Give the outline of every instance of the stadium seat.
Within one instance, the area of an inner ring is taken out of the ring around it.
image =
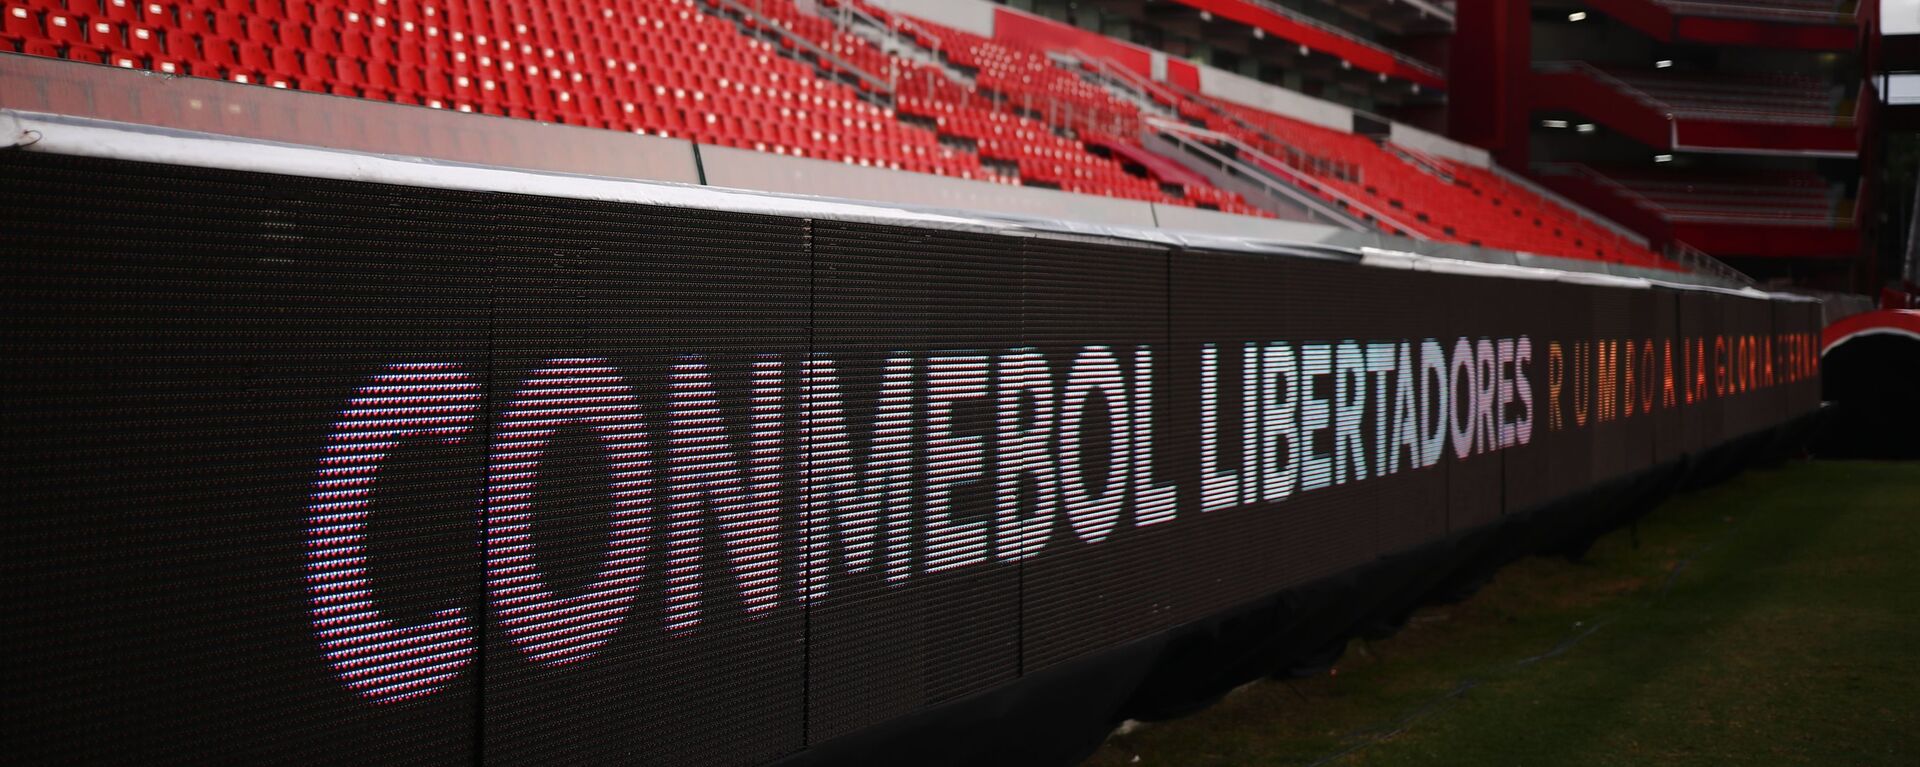
[[[1740,122],[1825,125],[1839,124],[1853,119],[1849,95],[1818,78],[1784,74],[1748,74],[1688,72],[1675,69],[1637,70],[1611,68],[1604,71],[1626,86],[1663,104],[1679,115]]]
[[[1153,86],[1139,103],[1122,98],[1092,74],[1051,58],[1047,52],[919,20],[901,38],[922,46],[919,57],[891,54],[825,17],[804,13],[790,0],[758,0],[757,17],[698,0],[324,0],[308,3],[267,0],[104,0],[79,11],[52,0],[8,3],[1,40],[20,52],[257,84],[665,136],[789,155],[1255,215],[1265,212],[1172,166],[1135,160],[1146,125],[1142,104],[1253,145],[1293,171],[1310,192],[1383,211],[1390,232],[1549,254],[1651,265],[1665,263],[1643,247],[1486,170],[1380,145],[1364,137]],[[865,15],[898,26],[889,11],[861,3]],[[1813,98],[1804,87],[1780,99]]]

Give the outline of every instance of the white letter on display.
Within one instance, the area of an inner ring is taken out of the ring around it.
[[[1300,466],[1300,486],[1302,490],[1314,490],[1329,486],[1333,481],[1334,466],[1331,455],[1318,452],[1313,446],[1314,435],[1327,427],[1329,420],[1329,405],[1327,400],[1314,395],[1314,378],[1332,373],[1332,349],[1325,344],[1307,344],[1300,347],[1300,381],[1296,390],[1300,392],[1300,408],[1297,455]]]
[[[1449,432],[1452,386],[1450,381],[1448,360],[1437,340],[1429,338],[1421,342],[1421,370],[1418,389],[1423,394],[1420,420],[1422,433],[1421,467],[1434,466],[1442,455]]]
[[[956,434],[955,409],[962,402],[989,398],[988,359],[985,355],[937,355],[928,359],[926,516],[925,523],[926,572],[936,572],[984,562],[989,556],[990,519],[957,520],[953,488],[983,480],[986,455],[982,436]]]
[[[1277,341],[1268,343],[1262,355],[1261,370],[1259,431],[1260,445],[1261,499],[1269,502],[1283,500],[1293,492],[1298,482],[1298,461],[1300,450],[1295,432],[1298,382],[1298,362],[1291,345],[1286,342]]]
[[[1133,484],[1135,519],[1136,526],[1142,527],[1174,520],[1177,516],[1176,497],[1177,489],[1173,483],[1155,484],[1152,471],[1154,465],[1153,438],[1153,366],[1151,349],[1144,344],[1136,348],[1132,389],[1133,399]]]
[[[1412,359],[1412,345],[1408,343],[1397,344],[1396,378],[1397,382],[1393,408],[1393,420],[1385,473],[1391,474],[1400,470],[1403,455],[1408,469],[1417,468],[1424,464],[1424,454],[1419,429],[1422,416],[1419,397],[1417,371]]]
[[[1131,428],[1124,383],[1118,361],[1106,346],[1089,346],[1072,362],[1060,417],[1060,466],[1062,506],[1072,528],[1079,538],[1088,543],[1097,543],[1105,539],[1117,525],[1124,502],[1131,459],[1128,443]],[[1099,477],[1100,492],[1094,493],[1092,478],[1086,476],[1082,454],[1087,449],[1081,427],[1095,392],[1101,395],[1103,416],[1107,420],[1110,450],[1105,477]]]
[[[1526,368],[1531,359],[1531,342],[1529,337],[1523,335],[1517,342],[1514,357],[1514,365],[1516,373],[1516,391],[1522,406],[1521,418],[1516,422],[1515,445],[1525,445],[1530,443],[1533,425],[1533,408],[1531,386],[1526,374]],[[1651,379],[1649,379],[1649,396],[1651,393]]]
[[[768,388],[768,370],[755,366],[756,412],[748,439],[754,449],[744,457],[729,446],[727,431],[707,362],[699,356],[684,356],[669,373],[668,502],[668,549],[666,622],[669,631],[680,632],[699,624],[703,584],[703,542],[709,521],[719,530],[748,611],[769,609],[778,603],[779,533],[780,520],[777,496],[765,492],[772,487],[777,494],[779,463],[762,460],[768,422],[759,410]]]
[[[1464,460],[1474,453],[1474,439],[1479,421],[1478,400],[1479,385],[1475,377],[1478,369],[1470,340],[1462,336],[1456,341],[1450,366],[1449,391],[1453,396],[1462,397],[1448,411],[1450,424],[1449,429],[1456,458]],[[1461,395],[1464,386],[1465,395]]]
[[[1506,415],[1509,404],[1515,399],[1513,379],[1508,373],[1514,366],[1514,343],[1512,339],[1507,338],[1497,341],[1497,386],[1493,408],[1498,435],[1498,446],[1502,449],[1510,447],[1514,444],[1514,430]]]
[[[494,608],[509,639],[534,663],[552,665],[587,659],[617,631],[635,596],[641,578],[645,544],[651,531],[646,518],[651,491],[646,445],[638,399],[618,371],[601,359],[554,359],[531,374],[502,417],[489,468],[486,537],[488,579]],[[610,540],[595,579],[579,594],[555,594],[535,558],[532,501],[547,447],[560,427],[576,422],[590,429],[607,456],[613,505]]]
[[[1490,452],[1499,448],[1497,418],[1495,403],[1500,374],[1496,350],[1493,340],[1482,338],[1476,344],[1476,379],[1479,386],[1475,399],[1477,452]]]
[[[808,554],[807,599],[826,597],[833,546],[837,541],[847,572],[862,573],[884,564],[890,572],[907,569],[911,554],[905,521],[911,517],[911,441],[913,430],[913,359],[903,353],[886,360],[870,443],[863,461],[857,461],[845,413],[844,399],[833,361],[821,355],[809,361],[804,372],[801,416],[807,483]]]
[[[1202,348],[1201,391],[1201,422],[1202,512],[1237,506],[1241,471],[1220,470],[1222,444],[1221,437],[1219,354],[1216,344],[1207,343]]]
[[[458,675],[477,652],[472,618],[459,602],[435,610],[424,623],[401,626],[383,612],[374,596],[367,558],[367,526],[373,510],[369,502],[383,462],[404,440],[425,438],[455,445],[472,432],[484,397],[479,385],[455,363],[393,364],[356,391],[334,426],[316,475],[309,507],[306,574],[312,626],[329,665],[347,687],[375,703],[391,703],[435,692]]]
[[[1366,356],[1361,345],[1351,340],[1339,343],[1336,352],[1335,389],[1334,402],[1335,426],[1333,453],[1336,484],[1368,479],[1369,465],[1364,442],[1361,436],[1367,394]]]
[[[1056,416],[1056,383],[1050,364],[1036,348],[1019,348],[1002,355],[999,360],[997,407],[997,557],[1011,561],[1032,557],[1044,547],[1055,520],[1058,495],[1055,462],[1052,450]],[[1022,487],[1030,476],[1033,485],[1031,514],[1022,516]]]
[[[1258,467],[1260,454],[1259,441],[1263,413],[1259,406],[1260,353],[1258,344],[1248,342],[1243,345],[1241,410],[1243,419],[1240,427],[1241,442],[1240,505],[1251,504],[1260,501],[1262,476]]]
[[[1367,344],[1367,372],[1375,377],[1373,408],[1376,414],[1376,425],[1372,465],[1375,476],[1387,476],[1397,468],[1397,461],[1393,461],[1388,457],[1394,452],[1391,429],[1394,404],[1390,398],[1390,389],[1394,379],[1396,351],[1403,350],[1405,345],[1391,342],[1375,342]]]

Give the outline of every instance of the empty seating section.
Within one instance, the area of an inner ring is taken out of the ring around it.
[[[759,30],[760,26],[753,14],[772,20],[778,26],[775,32],[783,31],[796,34],[864,73],[889,82],[898,77],[908,77],[923,69],[917,62],[891,56],[869,45],[856,35],[838,29],[834,23],[817,15],[803,13],[790,1],[746,0],[738,6],[753,15],[734,14],[734,6],[724,5],[718,6],[724,15],[741,15],[743,25],[750,30]],[[837,69],[837,65],[827,61],[822,68],[831,73]]]
[[[757,0],[756,9],[784,26],[856,64],[884,70],[896,81],[895,108],[899,114],[931,123],[938,134],[969,141],[980,158],[1014,170],[1021,182],[1057,187],[1069,191],[1149,201],[1175,202],[1153,181],[1126,173],[1117,162],[1094,155],[1079,141],[1059,135],[1049,123],[1016,114],[1009,102],[996,101],[991,95],[956,81],[935,66],[889,56],[856,35],[838,30],[830,21],[800,13],[790,0]],[[971,50],[953,56],[973,60]],[[940,34],[958,37],[958,33],[942,29]],[[1065,71],[1048,63],[1048,69]]]
[[[703,12],[692,0],[344,0],[306,3],[293,0],[31,0],[6,4],[6,42],[27,53],[437,107],[695,139],[700,142],[964,177],[986,177],[975,157],[941,146],[932,133],[901,123],[842,84],[816,77],[808,65],[780,56],[773,45],[740,34],[732,24]]]
[[[1475,201],[1495,209],[1494,217],[1514,236],[1513,228],[1517,227],[1520,240],[1533,243],[1535,247],[1525,249],[1547,254],[1580,257],[1590,248],[1596,258],[1647,267],[1674,268],[1670,262],[1627,236],[1599,224],[1538,194],[1529,188],[1484,168],[1442,158],[1428,158],[1446,169],[1455,178],[1455,185],[1471,191],[1475,200],[1459,199],[1464,209],[1470,211]],[[1532,222],[1533,230],[1530,237],[1525,234],[1528,222]],[[1568,239],[1573,242],[1574,251],[1564,250]]]
[[[1813,172],[1718,173],[1687,169],[1672,170],[1604,168],[1595,171],[1628,191],[1634,201],[1674,221],[1796,223],[1812,225],[1838,225],[1849,220],[1844,202],[1824,178]]]
[[[974,72],[978,87],[1004,96],[1009,106],[1037,114],[1046,114],[1052,123],[1080,132],[1093,131],[1115,133],[1138,122],[1140,114],[1136,106],[1119,100],[1102,87],[1089,82],[1073,71],[1052,62],[1043,52],[985,39],[959,30],[943,30],[947,43],[945,51],[950,62]]]
[[[1672,268],[1670,263],[1639,243],[1485,169],[1398,148],[1390,152],[1367,137],[1346,133],[1242,106],[1219,102],[1218,106],[1285,144],[1278,149],[1296,148],[1303,160],[1286,162],[1297,171],[1311,175],[1337,194],[1328,198],[1342,203],[1341,197],[1374,210],[1387,230],[1416,234],[1432,239],[1572,258],[1590,259],[1646,267]],[[1275,154],[1271,141],[1249,142],[1269,154]]]
[[[1837,23],[1849,19],[1857,0],[1655,0],[1660,4],[1683,14],[1821,23]]]
[[[910,26],[923,55],[894,55],[786,0],[706,5],[696,0],[2,0],[0,50],[434,107],[636,132],[827,160],[1253,214],[1265,213],[1167,163],[1149,161],[1138,143],[1146,128],[1141,106],[1039,51],[922,21]],[[1622,236],[1482,169],[1384,149],[1369,138],[1147,84],[1141,101],[1243,142],[1276,159],[1301,186],[1376,220],[1389,232],[1537,253],[1655,266],[1666,262]],[[1789,95],[1755,99],[1788,111],[1832,96],[1791,78],[1772,81]],[[1663,93],[1691,93],[1680,78],[1662,72]],[[1813,212],[1810,197],[1783,199],[1782,210]],[[861,6],[871,16],[890,19],[884,10]]]
[[[1047,58],[1044,52],[1002,43],[931,22],[917,20],[909,34],[930,56],[935,46],[952,71],[885,54],[858,36],[841,31],[828,21],[800,13],[790,0],[756,0],[757,9],[833,52],[844,52],[850,62],[892,67],[888,75],[896,79],[895,108],[900,114],[930,122],[938,133],[969,142],[988,165],[1012,168],[1023,182],[1113,197],[1205,207],[1249,215],[1268,215],[1234,195],[1206,185],[1189,183],[1190,177],[1166,177],[1144,168],[1153,180],[1128,173],[1120,161],[1091,152],[1086,144],[1137,143],[1141,117],[1139,109]],[[886,10],[863,4],[860,9],[885,22],[893,18]]]
[[[690,0],[225,0],[6,0],[0,50],[342,95],[690,139],[703,143],[974,179],[1047,185],[1072,191],[1262,214],[1235,196],[1207,186],[1159,183],[1127,173],[1118,161],[1092,154],[1076,137],[1110,125],[1109,134],[1126,135],[1127,106],[1040,56],[975,39],[955,56],[1003,99],[968,93],[939,93],[926,82],[951,83],[930,65],[887,54],[822,19],[800,13],[789,0],[759,0],[745,5],[784,28],[768,35],[757,18]],[[905,121],[861,78],[842,76],[835,58],[888,83],[923,83],[898,93]],[[1045,123],[1048,110],[1019,108],[1032,101],[1073,105]],[[830,57],[801,54],[787,33],[825,48]],[[978,151],[940,139],[941,132],[971,141]],[[1006,173],[989,171],[980,158],[1000,161]]]
[[[1071,191],[1096,193],[1131,199],[1162,201],[1166,196],[1156,182],[1127,174],[1117,162],[1091,154],[1080,142],[1063,138],[1039,121],[995,110],[985,106],[935,97],[900,95],[896,108],[903,114],[931,119],[940,133],[974,142],[980,158],[1016,167],[1020,178]]]
[[[1840,124],[1851,119],[1848,98],[1832,85],[1817,78],[1783,74],[1755,75],[1716,73],[1691,73],[1672,70],[1634,70],[1608,69],[1609,74],[1682,115],[1724,120],[1826,125]]]

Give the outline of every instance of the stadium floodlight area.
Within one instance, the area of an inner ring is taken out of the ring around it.
[[[1001,218],[392,156],[67,117],[6,113],[13,149],[0,154],[0,247],[8,256],[0,489],[14,510],[4,547],[9,623],[9,749],[21,761],[530,762],[717,764],[1067,762],[1125,717],[1165,717],[1383,626],[1522,554],[1578,546],[1685,483],[1708,481],[1789,445],[1819,405],[1819,303],[1796,296],[1249,237]]]

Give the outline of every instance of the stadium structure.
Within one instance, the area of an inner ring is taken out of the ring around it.
[[[1817,444],[1910,451],[1919,395],[1920,9],[1907,0],[574,0],[10,0],[0,2],[0,245],[6,252],[5,461],[8,696],[35,703],[5,723],[10,750],[30,761],[571,762],[658,764],[1071,763],[1123,721],[1191,713],[1248,680],[1323,666],[1354,636],[1391,634],[1418,605],[1460,596],[1521,555],[1574,552],[1672,493]]]

